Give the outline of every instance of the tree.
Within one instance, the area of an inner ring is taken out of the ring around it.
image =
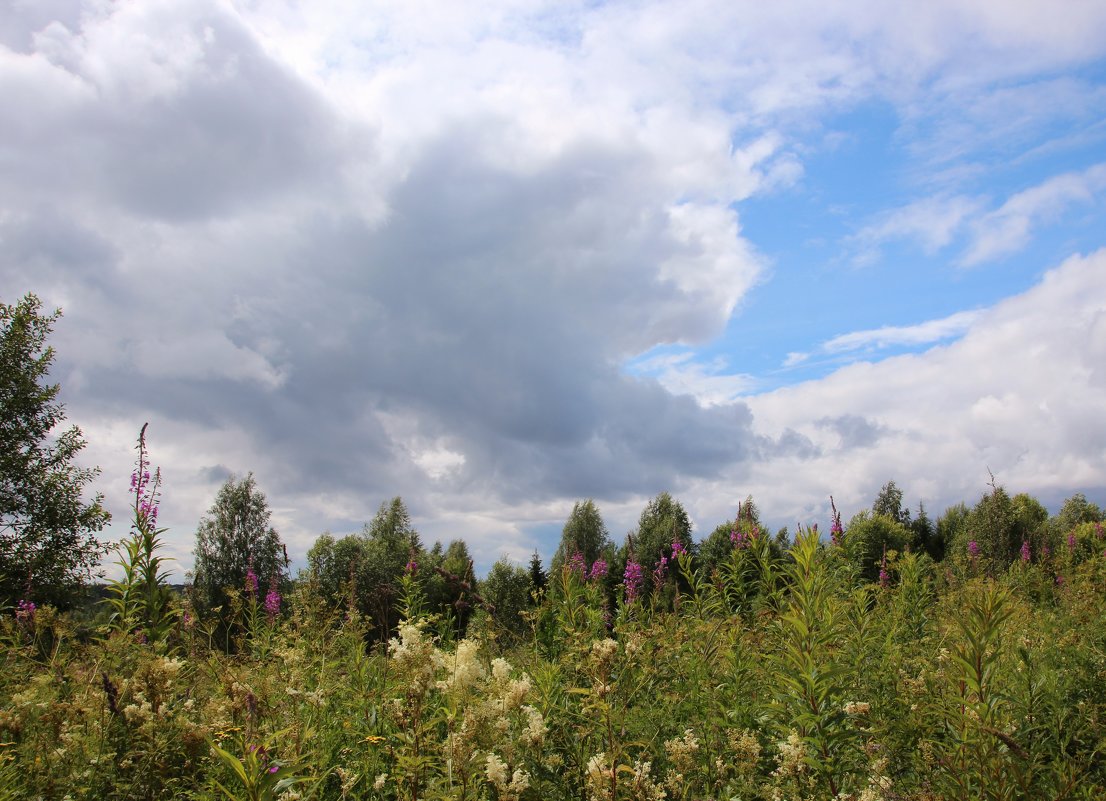
[[[572,511],[563,528],[561,541],[551,563],[551,572],[553,576],[558,576],[564,564],[570,560],[575,552],[579,552],[589,568],[601,555],[613,553],[613,545],[606,526],[596,505],[592,499],[575,503]]]
[[[259,581],[261,591],[272,582],[282,585],[286,584],[289,562],[286,550],[277,532],[270,524],[271,515],[265,496],[257,486],[253,473],[238,481],[233,475],[221,487],[211,508],[198,525],[193,576],[193,601],[199,613],[209,615],[221,607],[220,622],[224,624],[229,620],[227,588],[247,591],[247,575],[252,573],[254,583]]]
[[[692,528],[689,517],[684,507],[667,492],[663,492],[649,502],[639,518],[638,529],[633,548],[636,561],[648,569],[654,568],[662,557],[672,557],[672,544],[678,542],[687,550],[692,552],[693,546],[691,534]]]
[[[482,582],[482,595],[497,623],[513,635],[520,636],[526,631],[527,622],[521,614],[530,608],[530,578],[528,570],[513,564],[503,557],[493,565],[488,575]]]
[[[111,548],[96,537],[110,519],[99,493],[89,502],[82,500],[85,487],[99,475],[99,468],[78,468],[73,462],[86,444],[77,426],[52,434],[65,421],[64,406],[56,401],[61,386],[45,382],[55,354],[45,343],[62,311],[43,316],[39,298],[29,293],[16,305],[0,304],[0,606],[10,606],[21,600],[55,604],[60,607],[71,606],[80,587],[95,574],[101,557]]]
[[[912,533],[907,527],[889,515],[883,514],[873,514],[864,509],[855,515],[850,521],[844,533],[842,543],[846,556],[866,581],[874,581],[878,578],[884,554],[890,551],[901,553],[911,541]]]
[[[883,486],[873,503],[872,510],[873,515],[883,515],[888,517],[900,524],[906,526],[910,526],[910,514],[909,509],[903,506],[903,493],[892,479]]]
[[[548,583],[548,576],[544,569],[540,555],[536,549],[532,555],[529,565],[530,589],[532,598],[536,602],[542,592],[544,592]]]
[[[1100,522],[1104,520],[1103,510],[1096,504],[1088,501],[1083,493],[1077,493],[1064,501],[1059,513],[1048,522],[1055,540],[1060,541],[1073,529],[1083,523],[1092,522]]]
[[[424,550],[402,499],[397,496],[387,502],[382,502],[373,520],[366,524],[361,533],[348,535],[337,540],[330,534],[321,535],[308,553],[308,564],[330,602],[351,604],[374,625],[374,637],[387,640],[398,624],[400,612],[398,604],[403,576],[409,564],[420,578],[420,585],[432,605],[440,605],[450,592],[434,569],[467,571],[467,549],[462,542],[445,553]],[[454,590],[450,602],[458,597]]]

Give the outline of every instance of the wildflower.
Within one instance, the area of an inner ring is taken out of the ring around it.
[[[624,584],[627,604],[631,604],[639,597],[643,583],[643,573],[642,566],[631,558],[627,561],[624,573]]]
[[[632,768],[631,783],[631,797],[643,801],[664,801],[667,797],[666,791],[651,778],[651,763],[637,760]]]
[[[744,532],[737,527],[735,527],[730,534],[730,539],[735,548],[742,549],[748,547],[749,541]]]
[[[1030,546],[1028,540],[1023,540],[1021,548],[1021,561],[1024,563],[1030,561],[1031,552],[1030,551]]]
[[[15,614],[17,621],[28,624],[33,623],[37,606],[32,601],[20,600],[18,603]]]
[[[529,746],[536,746],[541,744],[548,730],[541,712],[531,705],[522,706],[522,711],[527,715],[527,725],[521,734],[521,738],[524,743]]]
[[[655,589],[659,590],[664,583],[667,572],[669,560],[666,557],[662,556],[652,572],[652,580]]]
[[[1055,582],[1058,587],[1063,586],[1064,582],[1064,578],[1063,578],[1062,574],[1056,574]]]
[[[279,616],[281,607],[282,598],[277,588],[275,575],[271,580],[269,588],[264,601],[264,608],[270,623],[272,623]]]
[[[849,701],[844,705],[843,710],[846,715],[867,715],[870,711],[870,704],[866,702]]]
[[[388,773],[382,773],[376,776],[373,784],[373,789],[379,791],[384,787],[388,777]]]
[[[1096,538],[1101,539],[1104,537],[1104,528],[1102,522],[1096,522],[1094,525],[1095,534]]]
[[[880,566],[879,577],[879,583],[882,588],[888,588],[890,576],[887,570],[886,545],[884,548]]]
[[[1076,547],[1076,537],[1074,531],[1069,533],[1067,539],[1067,544],[1069,551],[1074,551]]]
[[[969,558],[973,561],[975,561],[979,554],[979,548],[978,543],[974,540],[968,541],[967,549]]]
[[[439,689],[463,691],[467,687],[475,686],[484,676],[484,669],[479,660],[479,651],[480,643],[471,639],[463,639],[457,645],[453,655],[452,674],[444,681],[439,681],[437,685]]]
[[[258,577],[253,568],[252,558],[248,565],[245,581],[245,585],[248,592],[251,596],[256,596],[258,589]]]
[[[412,557],[408,561],[405,566],[405,571],[408,575],[412,575],[418,572],[418,564],[416,560]]]
[[[687,555],[687,550],[679,540],[675,540],[672,544],[672,557],[675,559],[682,555]]]
[[[804,774],[808,769],[806,745],[797,732],[792,730],[786,740],[778,743],[777,768],[772,774],[781,777],[792,775],[796,776]]]
[[[582,553],[577,550],[571,556],[567,565],[567,568],[570,573],[575,573],[579,575],[582,580],[586,575],[586,564]]]
[[[834,503],[832,496],[830,496],[832,513],[831,536],[831,543],[836,546],[840,544],[844,532],[841,522],[841,517]]]
[[[488,781],[497,787],[507,784],[507,766],[495,753],[488,753],[486,760],[485,774]]]
[[[610,766],[604,752],[599,752],[590,758],[587,763],[585,773],[585,778],[587,790],[587,797],[589,801],[611,801],[612,786],[614,779],[614,771]]]
[[[593,564],[590,571],[587,576],[588,581],[600,580],[608,573],[608,563],[600,557]]]

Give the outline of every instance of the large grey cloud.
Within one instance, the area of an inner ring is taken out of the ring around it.
[[[154,0],[141,3],[16,3],[0,19],[0,278],[7,294],[35,290],[67,311],[55,337],[65,400],[90,437],[90,458],[104,465],[109,501],[122,514],[132,435],[149,418],[154,457],[167,467],[166,512],[174,554],[186,563],[192,527],[227,471],[256,471],[297,554],[325,527],[356,526],[387,496],[401,493],[429,528],[468,537],[480,555],[532,549],[526,526],[563,519],[575,498],[594,495],[622,514],[661,489],[685,490],[700,510],[713,514],[733,485],[753,485],[761,465],[808,465],[834,452],[827,431],[871,454],[894,436],[874,410],[796,406],[793,416],[757,426],[745,402],[702,404],[623,370],[626,360],[661,344],[693,345],[714,337],[764,271],[762,260],[741,234],[736,204],[754,193],[789,185],[801,172],[783,130],[816,124],[816,110],[871,95],[907,95],[959,52],[933,31],[960,13],[945,4],[922,14],[924,36],[899,15],[857,15],[841,29],[814,3],[800,15],[692,4],[675,16],[666,6],[508,9],[486,21],[453,6],[415,24],[400,6],[373,9]],[[957,35],[980,38],[989,53],[1020,53],[1051,67],[1069,58],[1019,14],[994,22],[984,8]],[[1088,48],[1083,24],[1054,33],[1079,54]]]

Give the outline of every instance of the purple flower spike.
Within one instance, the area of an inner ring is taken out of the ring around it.
[[[281,607],[282,598],[277,588],[275,578],[271,581],[269,589],[264,601],[264,609],[271,623],[279,616]]]
[[[627,561],[624,573],[624,584],[627,604],[632,603],[637,599],[640,594],[643,582],[643,573],[642,566],[631,558]]]
[[[1031,557],[1030,545],[1028,540],[1023,540],[1021,548],[1021,561],[1024,563],[1029,562]]]
[[[599,557],[593,564],[587,576],[587,580],[590,581],[600,580],[608,573],[608,563],[603,559]]]

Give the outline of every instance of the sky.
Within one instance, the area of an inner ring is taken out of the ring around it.
[[[1056,509],[1074,491],[1106,504],[1106,2],[1005,0],[686,2],[178,0],[0,0],[0,300],[12,304],[28,291],[64,311],[51,338],[62,403],[89,443],[80,462],[103,469],[94,486],[115,516],[107,537],[126,537],[135,440],[145,422],[151,461],[162,469],[166,552],[181,573],[191,567],[196,526],[226,478],[253,472],[296,567],[319,534],[357,532],[391,496],[402,496],[425,543],[465,538],[482,573],[498,558],[550,557],[574,502],[593,497],[618,542],[652,496],[668,490],[685,505],[701,538],[753,496],[768,527],[828,524],[831,494],[847,520],[891,480],[935,518],[950,504],[977,501],[992,480]]]

